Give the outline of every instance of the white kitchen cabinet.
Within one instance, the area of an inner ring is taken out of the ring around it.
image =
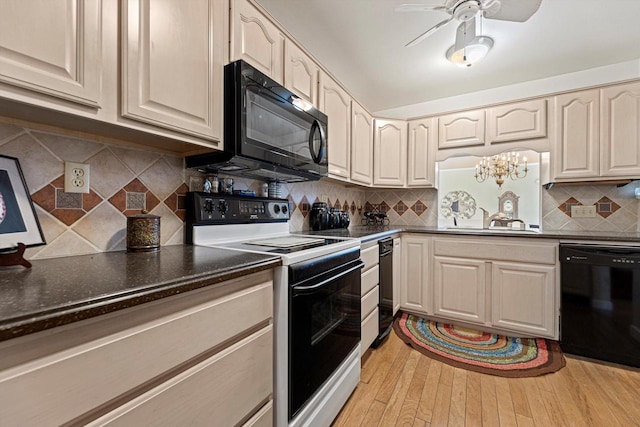
[[[491,237],[448,236],[433,238],[434,268],[434,315],[443,320],[457,320],[489,327],[507,334],[520,333],[559,339],[559,275],[558,242],[538,239]]]
[[[377,241],[371,241],[362,245],[361,252],[361,259],[364,264],[361,275],[361,331],[360,354],[362,356],[377,337],[379,332],[379,313],[378,309],[379,299],[379,246]]]
[[[51,329],[0,343],[0,399],[0,417],[5,425],[25,425],[34,426],[74,424],[115,425],[235,425],[257,413],[263,405],[271,401],[273,393],[273,272],[268,270],[57,328]]]
[[[491,320],[494,327],[524,332],[536,336],[554,338],[555,298],[555,286],[557,270],[555,266],[549,265],[537,265],[525,263],[493,262],[492,267],[491,281],[492,309]]]
[[[600,106],[598,89],[584,91],[572,92],[560,95],[554,97],[555,109],[555,127],[552,153],[551,158],[554,179],[558,180],[569,179],[567,180],[587,179],[598,177],[600,173],[600,153],[599,112]]]
[[[405,185],[406,179],[407,147],[407,122],[402,120],[378,119],[374,119],[374,177],[373,181],[374,185],[394,187],[401,187]]]
[[[401,243],[402,263],[401,273],[400,300],[400,308],[413,312],[423,314],[429,314],[431,310],[430,292],[432,276],[430,267],[431,265],[431,237],[427,236],[413,235],[403,235]]]
[[[231,39],[230,56],[232,61],[243,59],[280,84],[284,84],[284,55],[285,35],[266,16],[247,0],[233,0],[231,4]]]
[[[313,105],[318,107],[318,91],[319,67],[306,53],[290,40],[286,38],[284,56],[285,60],[284,71],[284,86],[298,96]]]
[[[320,76],[320,100],[319,109],[328,116],[328,172],[329,176],[338,178],[348,180],[350,176],[350,161],[351,121],[351,98],[341,86],[325,73],[321,71]]]
[[[637,179],[640,174],[640,83],[631,83],[569,93],[554,97],[556,113],[555,135],[551,160],[554,180],[563,181],[624,179]]]
[[[462,320],[472,323],[482,324],[486,323],[486,303],[485,299],[486,291],[485,262],[481,260],[434,256],[434,280],[433,284],[434,292],[434,314],[443,317]]]
[[[640,82],[607,87],[600,90],[601,104],[601,169],[600,174],[605,177],[624,177],[637,179],[640,175]]]
[[[122,57],[122,115],[128,118],[208,139],[220,140],[222,128],[222,78],[225,43],[225,17],[224,2],[217,0],[192,0],[188,2],[173,2],[158,0],[127,0],[122,3],[123,26]]]
[[[402,239],[399,237],[393,239],[393,275],[392,273],[393,281],[393,315],[395,315],[400,308],[401,302],[402,271],[402,261],[403,257],[402,246]]]
[[[486,110],[487,128],[487,141],[491,144],[539,138],[547,137],[547,103],[546,99],[537,99],[535,100],[511,103],[490,108]]]
[[[435,118],[424,119],[409,121],[408,126],[408,144],[407,167],[407,187],[433,187],[435,184],[435,152],[437,133],[437,122]]]
[[[438,117],[438,149],[445,149],[476,146],[481,146],[485,144],[485,109],[480,110],[473,110],[449,114]]]
[[[352,100],[351,109],[351,181],[370,186],[373,181],[373,144],[374,124],[373,117],[361,106],[356,102]],[[331,161],[332,155],[330,151],[329,157]]]
[[[0,82],[19,87],[38,93],[96,108],[100,107],[102,60],[102,13],[100,0],[69,0],[65,1],[35,0],[3,0],[0,15]]]

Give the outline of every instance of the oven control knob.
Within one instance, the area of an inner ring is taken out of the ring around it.
[[[204,212],[211,213],[212,213],[214,209],[212,200],[206,200],[203,208]]]
[[[217,207],[219,212],[220,211],[223,214],[227,212],[229,208],[227,202],[223,200],[219,201],[219,202]]]
[[[285,214],[287,213],[288,209],[287,205],[285,204],[283,204],[281,208],[282,213]]]
[[[280,206],[276,204],[273,207],[275,214],[279,214],[280,212]]]

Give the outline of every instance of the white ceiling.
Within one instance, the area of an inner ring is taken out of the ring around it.
[[[483,61],[470,68],[460,68],[448,62],[444,55],[454,41],[457,24],[453,21],[416,46],[404,48],[405,44],[432,26],[449,16],[441,12],[393,12],[402,3],[441,5],[445,0],[256,0],[344,85],[369,111],[376,112],[529,81],[640,59],[640,0],[543,0],[539,10],[527,21],[522,23],[482,19],[482,34],[494,38],[494,48]]]

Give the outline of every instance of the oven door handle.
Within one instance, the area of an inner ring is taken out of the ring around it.
[[[330,284],[334,281],[340,278],[364,267],[364,263],[360,262],[355,266],[343,271],[338,274],[327,279],[319,283],[313,285],[305,286],[293,286],[292,289],[294,294],[310,294],[314,293]]]

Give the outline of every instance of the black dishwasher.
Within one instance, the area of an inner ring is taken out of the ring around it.
[[[377,348],[385,339],[391,331],[393,320],[393,239],[390,238],[379,241],[379,302],[378,306],[379,314],[379,334],[372,344],[372,348]]]
[[[568,353],[632,366],[640,367],[640,247],[560,244],[561,275],[561,330],[560,343],[563,350]]]

